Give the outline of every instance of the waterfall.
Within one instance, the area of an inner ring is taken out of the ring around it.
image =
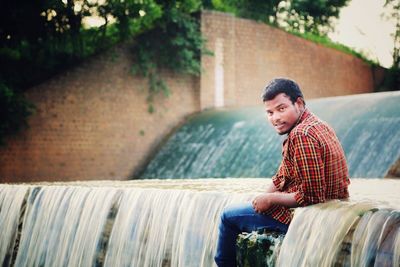
[[[15,241],[18,235],[18,227],[25,211],[26,200],[27,192],[26,188],[22,186],[0,186],[0,226],[1,230],[0,247],[0,262],[3,262],[2,266],[7,266],[7,263],[11,261],[16,244]]]
[[[207,111],[193,117],[172,135],[140,174],[141,178],[189,178],[258,177],[272,177],[275,173],[281,159],[281,146],[282,140],[269,125],[264,114],[261,102],[259,107],[253,107],[228,110],[217,110]],[[335,130],[343,146],[349,166],[350,177],[371,178],[384,177],[390,167],[400,156],[400,110],[397,105],[400,101],[400,92],[381,93],[336,97],[307,101],[307,106],[311,111],[330,124]]]
[[[281,247],[276,266],[398,266],[400,254],[400,212],[388,209],[377,209],[374,203],[351,203],[335,202],[333,203],[316,205],[312,208],[298,209]]]
[[[13,265],[18,266],[165,266],[211,266],[213,262],[214,243],[217,232],[216,222],[223,207],[229,202],[249,199],[244,195],[231,196],[214,192],[194,192],[190,190],[183,190],[151,188],[124,188],[122,183],[120,187],[105,187],[93,185],[77,186],[55,185],[37,186],[1,186],[0,218],[0,229],[3,234],[0,239],[0,260],[3,266]],[[18,226],[20,212],[25,209],[20,237],[17,238],[16,230]],[[13,260],[12,256],[17,248],[17,254]],[[15,199],[16,192],[20,198]],[[15,247],[16,241],[20,245]]]
[[[213,259],[220,213],[225,206],[231,203],[249,201],[255,195],[264,191],[271,179],[247,177],[272,177],[280,161],[281,140],[265,120],[262,107],[231,110],[208,111],[192,118],[171,137],[143,171],[141,177],[150,179],[123,181],[94,181],[88,182],[21,184],[0,184],[0,262],[2,266],[146,266],[201,267],[215,266]],[[346,202],[335,201],[296,209],[293,220],[279,250],[274,251],[277,266],[400,266],[400,180],[380,179],[400,156],[400,92],[393,92],[330,98],[310,101],[307,105],[315,113],[334,127],[343,145],[349,164],[351,177],[362,177],[352,180],[350,187],[350,200]],[[225,179],[196,179],[200,177],[220,177]],[[193,179],[158,179],[154,178],[197,178]]]
[[[100,238],[105,225],[107,216],[112,204],[112,201],[115,195],[115,189],[103,188],[96,188],[96,190],[89,188],[80,188],[60,186],[46,186],[38,188],[31,188],[28,198],[26,214],[24,219],[23,224],[17,257],[16,256],[15,266],[90,266],[97,261],[96,254],[100,242]]]
[[[4,266],[183,266],[212,266],[217,234],[217,226],[221,210],[230,203],[248,201],[256,194],[263,191],[270,179],[186,179],[182,180],[154,180],[86,182],[20,185],[0,184],[0,263]],[[297,209],[292,223],[281,247],[277,262],[278,266],[313,266],[321,260],[320,266],[334,262],[342,266],[361,266],[365,263],[375,262],[375,266],[398,266],[400,246],[400,220],[398,191],[400,193],[400,180],[359,179],[349,187],[352,198],[349,202],[334,202]]]

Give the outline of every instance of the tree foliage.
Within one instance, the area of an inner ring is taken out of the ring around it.
[[[400,90],[400,0],[385,0],[385,7],[390,10],[389,17],[395,24],[395,30],[392,35],[393,39],[393,51],[392,55],[393,59],[393,63],[391,68],[388,71],[385,78],[384,85],[385,89]]]
[[[305,32],[310,32],[316,34],[325,35],[331,30],[334,19],[338,18],[340,9],[347,4],[350,0],[271,0],[267,1],[259,0],[209,0],[205,2],[205,7],[233,13],[238,16],[253,19],[275,25],[292,31]]]
[[[84,30],[82,21],[93,14],[95,5],[86,0],[79,1],[65,0],[50,0],[37,2],[26,0],[18,1],[5,1],[2,6],[2,16],[0,16],[0,95],[1,103],[0,110],[2,119],[0,123],[0,140],[4,140],[5,136],[11,135],[26,126],[26,119],[32,112],[33,106],[25,100],[22,93],[28,88],[43,81],[104,47],[111,38],[100,35],[98,30]]]
[[[168,68],[174,71],[195,74],[200,73],[200,54],[204,45],[200,35],[199,20],[196,14],[201,8],[201,0],[177,0],[173,1],[151,0],[108,0],[100,1],[78,0],[46,0],[39,3],[26,0],[7,1],[3,7],[3,14],[0,18],[0,83],[2,87],[0,91],[0,98],[8,99],[1,105],[2,127],[7,130],[0,131],[0,139],[17,131],[20,127],[9,126],[20,120],[21,126],[26,125],[26,117],[30,114],[31,106],[23,98],[21,94],[28,88],[77,63],[83,59],[122,41],[133,42],[132,50],[136,59],[134,70],[139,74],[146,76],[149,81],[149,104],[153,101],[155,95],[161,91],[168,95],[168,88],[162,80],[159,74],[161,69]],[[85,20],[96,17],[103,22],[100,26],[89,28],[85,25]],[[8,112],[12,106],[14,112]]]
[[[289,29],[294,30],[301,32],[310,32],[315,34],[319,34],[326,35],[329,31],[333,29],[332,27],[334,19],[338,18],[340,9],[346,5],[350,0],[292,0],[288,1],[285,10],[287,13],[286,19],[283,20],[289,25]]]
[[[393,63],[393,67],[396,68],[400,69],[400,1],[398,0],[386,0],[385,5],[385,7],[391,10],[390,15],[389,13],[390,18],[388,19],[392,19],[395,24],[395,31],[393,34]]]
[[[13,134],[26,127],[28,127],[25,118],[33,113],[33,108],[32,104],[28,103],[26,100],[2,83],[0,83],[0,111],[1,109],[0,118],[0,145],[5,145],[5,137]]]
[[[136,36],[133,48],[137,52],[135,57],[136,61],[132,69],[133,74],[140,74],[148,78],[149,84],[149,93],[148,97],[149,107],[149,112],[153,112],[154,108],[152,104],[154,97],[162,91],[166,97],[170,94],[169,88],[161,78],[160,74],[163,69],[167,69],[179,73],[185,73],[195,75],[200,75],[200,60],[201,52],[205,51],[203,45],[203,40],[200,33],[200,26],[197,12],[200,8],[200,2],[196,1],[170,1],[161,5],[164,12],[154,23],[153,27],[149,30],[141,33]]]
[[[279,12],[279,3],[283,1],[279,0],[271,0],[267,1],[259,0],[213,0],[209,1],[205,1],[205,7],[207,8],[216,9],[221,11],[233,13],[240,17],[251,19],[268,23],[275,24],[276,22],[277,15]]]

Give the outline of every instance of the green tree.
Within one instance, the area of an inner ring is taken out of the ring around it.
[[[316,34],[320,34],[324,35],[332,29],[332,21],[339,16],[339,10],[347,4],[350,0],[263,0],[205,0],[203,3],[205,8],[214,9],[227,12],[231,12],[240,17],[253,19],[282,27],[288,30],[302,32],[310,32]]]
[[[307,32],[319,35],[325,35],[334,28],[332,27],[334,19],[338,18],[340,9],[346,5],[350,0],[288,0],[285,4],[285,16],[283,20],[287,25],[286,29],[302,32]]]
[[[5,137],[14,134],[22,129],[27,127],[26,118],[33,113],[34,109],[32,105],[19,95],[9,88],[4,84],[0,82],[0,141],[0,145],[5,145]]]
[[[136,73],[147,77],[149,81],[149,103],[152,111],[151,103],[155,95],[162,92],[168,96],[169,90],[159,74],[164,67],[179,73],[200,74],[200,54],[203,49],[203,41],[200,35],[199,14],[201,7],[201,0],[107,0],[101,1],[79,0],[45,0],[37,3],[27,0],[7,1],[2,5],[2,16],[0,16],[0,89],[1,108],[0,139],[17,131],[24,126],[32,108],[21,95],[25,90],[64,70],[85,58],[122,41],[133,43],[132,50],[136,59],[134,69]],[[105,21],[100,27],[86,29],[84,24],[85,18],[96,15]],[[16,127],[19,121],[21,127]]]
[[[385,7],[391,11],[389,15],[390,19],[394,20],[395,26],[395,31],[392,36],[393,36],[393,45],[394,43],[393,50],[393,67],[396,68],[400,69],[400,1],[396,0],[386,0],[385,5]]]
[[[120,40],[126,40],[133,36],[138,32],[144,31],[152,27],[155,20],[159,18],[162,14],[162,10],[160,5],[156,1],[152,0],[143,1],[133,0],[128,0],[124,1],[118,0],[107,0],[99,7],[102,12],[102,16],[107,22],[107,18],[110,16],[116,20],[116,26],[118,30],[119,34]]]
[[[205,4],[206,9],[210,7],[221,11],[233,13],[240,17],[251,19],[271,24],[277,24],[277,15],[280,11],[279,4],[285,1],[279,0],[271,0],[267,1],[263,0],[212,0]]]
[[[394,22],[395,26],[395,30],[392,35],[393,39],[393,51],[392,55],[393,59],[393,63],[391,67],[387,72],[385,76],[384,89],[395,90],[400,90],[400,0],[386,0],[385,4],[385,8],[390,11],[387,17]]]
[[[204,49],[203,45],[204,41],[201,37],[199,19],[199,13],[201,6],[201,1],[193,0],[182,0],[180,1],[158,1],[158,4],[163,12],[161,16],[154,20],[152,28],[142,32],[135,36],[133,48],[135,52],[135,63],[132,69],[134,74],[139,74],[148,78],[148,82],[149,94],[147,99],[149,103],[149,112],[153,112],[154,108],[152,104],[155,96],[162,92],[167,97],[170,93],[168,87],[161,78],[160,73],[166,69],[179,73],[185,73],[193,75],[200,75],[200,57]]]

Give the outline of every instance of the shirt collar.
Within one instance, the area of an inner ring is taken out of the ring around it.
[[[311,112],[306,108],[305,108],[302,113],[299,117],[299,119],[298,120],[293,128],[295,127],[302,122],[307,118],[310,116],[311,116]]]
[[[305,108],[299,117],[298,121],[296,123],[290,132],[286,134],[284,140],[283,139],[283,144],[285,144],[290,133],[293,129],[307,118],[311,116],[311,112],[305,107]]]

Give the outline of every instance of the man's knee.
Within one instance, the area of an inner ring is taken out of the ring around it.
[[[232,225],[233,224],[234,224],[238,217],[243,217],[246,213],[247,205],[249,204],[245,204],[241,203],[242,204],[233,204],[226,206],[223,210],[221,214],[221,222],[225,224],[227,223]]]
[[[232,215],[232,211],[231,207],[227,206],[228,207],[225,207],[221,213],[220,218],[221,223],[226,224],[227,222],[228,224]]]

